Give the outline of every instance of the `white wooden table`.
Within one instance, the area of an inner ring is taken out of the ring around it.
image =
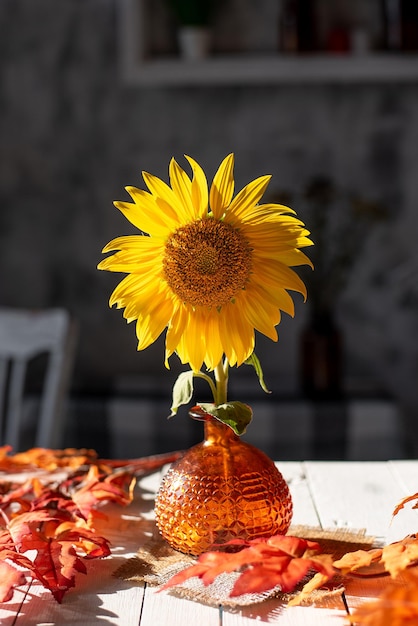
[[[162,474],[158,472],[141,480],[139,497],[127,508],[108,506],[109,519],[100,531],[112,541],[112,556],[106,559],[87,562],[88,574],[78,576],[76,587],[67,593],[61,605],[57,604],[49,593],[35,583],[19,589],[11,602],[0,605],[0,622],[2,626],[66,626],[92,626],[106,624],[118,626],[254,626],[260,622],[292,626],[343,626],[346,613],[342,600],[336,608],[300,607],[287,607],[278,600],[271,600],[239,610],[231,611],[207,607],[197,603],[177,598],[165,592],[156,594],[156,588],[129,584],[111,574],[148,538],[153,522],[153,499]],[[418,530],[418,511],[407,508],[392,520],[392,511],[401,498],[418,492],[418,461],[358,462],[343,462],[310,461],[278,463],[278,467],[289,483],[294,502],[294,523],[329,528],[366,529],[367,533],[387,542],[395,541]],[[388,578],[354,579],[347,587],[346,597],[349,608],[353,608],[364,598],[378,596]]]

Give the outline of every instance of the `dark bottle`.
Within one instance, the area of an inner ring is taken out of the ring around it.
[[[306,52],[311,52],[316,49],[316,29],[314,3],[313,0],[282,0],[279,21],[279,49],[283,52],[287,53]]]
[[[302,52],[314,52],[317,48],[315,8],[313,0],[298,0],[298,29],[299,51]]]
[[[402,0],[400,6],[401,37],[401,50],[409,52],[418,50],[418,4],[417,0]]]
[[[279,49],[281,52],[293,54],[299,51],[298,15],[298,4],[297,0],[282,0],[279,17]]]

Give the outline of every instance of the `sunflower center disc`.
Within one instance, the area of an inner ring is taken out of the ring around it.
[[[246,285],[251,269],[251,250],[246,239],[229,224],[212,218],[198,220],[180,228],[170,236],[166,244],[164,260],[164,277],[171,289],[181,300],[194,306],[224,306]]]

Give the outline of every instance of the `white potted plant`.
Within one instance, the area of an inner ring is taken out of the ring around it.
[[[211,21],[215,0],[166,0],[178,23],[178,41],[180,53],[183,58],[189,60],[197,60],[205,58],[210,53],[211,35]]]

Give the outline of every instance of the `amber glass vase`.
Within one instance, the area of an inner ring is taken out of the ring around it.
[[[155,504],[156,523],[161,534],[173,548],[184,553],[197,555],[209,549],[215,544],[221,544],[234,538],[251,539],[286,533],[290,525],[292,514],[292,500],[287,484],[273,462],[261,451],[240,439],[231,428],[196,407],[190,414],[194,419],[204,419],[205,437],[203,442],[192,447],[177,461],[173,464],[163,479]]]

